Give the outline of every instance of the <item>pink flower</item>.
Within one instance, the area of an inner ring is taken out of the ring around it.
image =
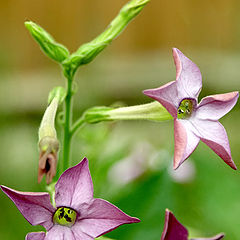
[[[172,212],[171,212],[167,209],[166,208],[165,216],[165,220],[164,229],[161,238],[161,240],[188,240],[188,231],[175,217]],[[196,238],[190,240],[219,240],[224,238],[224,234],[221,233],[211,238]]]
[[[202,99],[198,105],[198,96],[202,86],[202,78],[199,68],[178,49],[174,48],[173,53],[174,60],[176,67],[176,81],[170,82],[159,88],[146,90],[145,89],[144,94],[160,102],[168,111],[174,119],[174,137],[175,141],[174,162],[174,169],[176,169],[192,154],[201,139],[206,144],[230,166],[234,169],[237,169],[232,159],[227,134],[223,126],[218,120],[232,109],[235,104],[236,104],[239,94],[238,92],[234,92],[209,96]]]
[[[55,196],[56,208],[51,205],[50,201],[50,197],[48,193],[19,192],[4,186],[1,186],[2,191],[13,201],[19,210],[29,223],[33,225],[42,225],[48,232],[33,232],[26,235],[26,240],[91,240],[113,230],[123,224],[136,223],[141,220],[127,215],[115,206],[105,200],[93,198],[93,185],[88,165],[88,161],[85,157],[79,164],[65,171],[60,177],[55,186]]]

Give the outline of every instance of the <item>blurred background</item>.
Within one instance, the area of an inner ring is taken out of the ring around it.
[[[135,121],[113,123],[103,123],[85,127],[75,138],[73,146],[73,164],[78,163],[85,155],[89,159],[95,190],[95,196],[109,200],[130,215],[138,217],[143,221],[139,224],[122,226],[107,235],[114,239],[139,240],[155,240],[160,238],[163,229],[165,208],[169,208],[188,229],[192,237],[206,237],[222,232],[226,233],[226,239],[238,240],[240,233],[239,223],[240,215],[240,174],[229,167],[202,142],[189,159],[176,171],[172,171],[173,151],[173,122],[159,123]],[[200,98],[207,95],[239,90],[240,73],[239,69],[240,63],[240,2],[235,0],[216,0],[208,1],[174,0],[170,1],[152,0],[136,19],[129,25],[121,35],[90,64],[79,69],[76,78],[79,92],[75,95],[74,118],[78,118],[86,108],[98,105],[110,105],[118,101],[128,105],[151,102],[151,100],[142,94],[142,90],[157,87],[175,79],[175,67],[173,63],[171,48],[177,47],[198,65],[203,75],[203,88]],[[45,191],[44,182],[37,184],[37,167],[38,163],[37,132],[47,101],[48,92],[55,86],[65,84],[60,68],[57,64],[46,57],[24,27],[24,21],[28,19],[36,22],[52,34],[57,41],[64,44],[72,51],[76,50],[80,45],[91,40],[103,31],[127,0],[97,0],[93,1],[81,0],[59,1],[36,0],[0,1],[0,133],[0,183],[21,191]],[[22,216],[11,201],[1,191],[0,196],[0,239],[24,239],[27,232],[42,230],[42,227],[33,227]],[[239,136],[240,106],[239,102],[231,112],[221,120],[228,132],[233,158],[240,169]]]

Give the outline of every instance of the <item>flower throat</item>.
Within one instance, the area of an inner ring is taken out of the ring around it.
[[[65,207],[59,207],[54,214],[53,219],[54,223],[57,224],[70,227],[75,224],[77,214],[76,211],[73,210],[69,208]]]
[[[190,117],[192,113],[193,109],[193,101],[190,99],[186,99],[182,100],[178,108],[177,113],[177,118],[180,119],[186,119]]]

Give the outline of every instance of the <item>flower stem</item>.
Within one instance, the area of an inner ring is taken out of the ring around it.
[[[71,132],[72,114],[72,86],[73,78],[69,77],[67,83],[67,94],[65,100],[65,110],[64,127],[63,146],[63,165],[61,170],[63,170],[61,172],[65,171],[70,165],[70,159],[71,149],[70,151],[71,145],[71,136],[72,136]]]

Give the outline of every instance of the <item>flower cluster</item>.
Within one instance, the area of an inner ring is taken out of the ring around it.
[[[27,234],[25,240],[92,240],[124,224],[139,223],[139,219],[128,215],[107,201],[93,197],[93,185],[87,158],[83,159],[79,164],[70,168],[71,148],[71,141],[75,133],[86,123],[97,123],[102,121],[125,120],[150,120],[159,121],[174,120],[174,139],[175,143],[174,156],[174,169],[178,168],[193,152],[201,140],[209,147],[227,164],[236,171],[236,166],[232,158],[227,134],[225,129],[219,120],[233,108],[240,94],[236,92],[207,96],[198,103],[198,97],[202,87],[202,78],[199,67],[177,49],[173,48],[173,56],[176,67],[176,80],[168,83],[158,88],[145,90],[144,94],[156,100],[147,104],[119,108],[107,107],[94,107],[85,111],[79,119],[74,122],[72,114],[72,98],[75,92],[74,83],[74,76],[78,68],[82,65],[90,63],[99,53],[117,37],[129,22],[136,16],[150,0],[132,0],[122,8],[117,16],[103,33],[88,43],[84,44],[71,54],[66,47],[55,41],[51,35],[38,25],[30,21],[25,22],[25,25],[46,55],[61,65],[64,75],[67,79],[66,87],[56,87],[49,94],[49,104],[44,114],[39,130],[39,146],[38,183],[46,175],[47,184],[51,183],[57,173],[58,153],[60,149],[62,153],[59,169],[63,172],[58,181],[52,184],[55,190],[48,188],[49,192],[21,192],[1,185],[2,191],[12,200],[20,212],[31,225],[40,225],[45,228],[46,232],[32,232]],[[188,231],[167,208],[165,218],[165,223],[161,240],[189,240]],[[132,165],[126,164],[128,172],[124,170],[124,176],[118,171],[112,172],[116,180],[116,172],[120,173],[120,179],[125,178],[125,182],[142,174],[145,166],[138,158]],[[57,132],[55,128],[55,122],[58,106],[64,102],[61,122],[63,127],[63,140],[61,145],[57,137]],[[211,238],[193,238],[190,240],[220,240],[225,236],[221,233]],[[128,159],[123,160],[124,167]]]

